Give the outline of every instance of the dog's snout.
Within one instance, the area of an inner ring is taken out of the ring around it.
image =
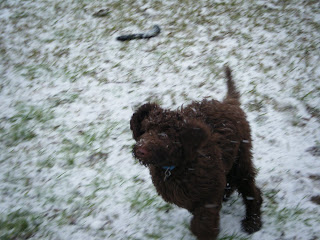
[[[143,158],[147,156],[148,156],[148,152],[145,148],[141,147],[140,147],[136,149],[135,154],[138,158]]]

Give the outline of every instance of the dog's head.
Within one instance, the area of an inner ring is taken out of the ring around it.
[[[207,141],[210,135],[210,129],[199,120],[192,120],[187,118],[179,111],[174,111],[164,110],[156,104],[147,103],[141,106],[133,115],[130,122],[130,127],[133,133],[133,137],[136,141],[133,151],[134,157],[138,159],[140,163],[146,166],[153,165],[160,167],[167,166],[180,166],[193,160],[196,155],[197,150],[203,146]]]

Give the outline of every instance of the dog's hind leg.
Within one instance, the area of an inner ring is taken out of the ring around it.
[[[237,187],[239,192],[242,196],[246,207],[246,216],[242,223],[243,228],[246,232],[251,233],[258,231],[262,227],[261,216],[261,210],[260,210],[262,202],[261,192],[259,188],[255,185],[255,177],[256,173],[251,160],[251,152],[249,147],[247,145],[246,147],[240,146],[239,158],[238,173],[239,178],[237,182]]]
[[[246,232],[251,233],[258,231],[261,227],[262,225],[261,218],[261,214],[260,207],[261,209],[262,200],[261,193],[259,188],[255,186],[254,180],[250,179],[246,180],[244,180],[240,185],[238,189],[239,191],[242,195],[246,208],[246,216],[242,223],[243,228]]]

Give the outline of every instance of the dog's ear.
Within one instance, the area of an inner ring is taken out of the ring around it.
[[[193,158],[193,157],[198,149],[202,147],[208,140],[210,136],[211,132],[209,127],[205,124],[197,120],[193,120],[191,121],[187,121],[185,125],[180,133],[180,140],[182,144],[184,152],[184,155]]]
[[[134,139],[137,140],[139,136],[140,136],[144,133],[141,128],[141,124],[143,120],[147,117],[152,110],[159,108],[160,107],[156,104],[152,103],[147,103],[138,108],[132,116],[130,122],[130,129],[132,130]]]

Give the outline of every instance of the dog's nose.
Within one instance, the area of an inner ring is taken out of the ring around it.
[[[139,147],[136,151],[135,154],[137,157],[141,157],[142,158],[147,156],[148,155],[148,151],[144,148],[143,147]]]

